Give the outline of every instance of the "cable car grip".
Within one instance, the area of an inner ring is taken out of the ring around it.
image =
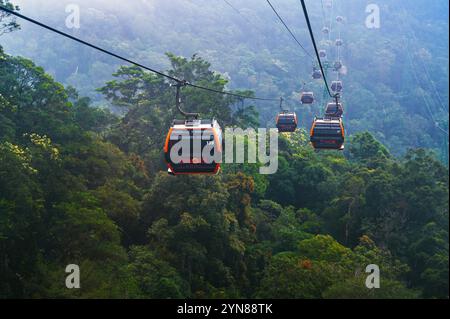
[[[189,113],[184,111],[181,107],[182,102],[181,95],[181,88],[187,86],[188,84],[189,83],[185,80],[179,80],[181,81],[177,81],[176,84],[172,84],[169,86],[175,86],[177,91],[176,92],[176,106],[178,110],[184,117],[188,119],[191,118],[198,119],[199,115],[199,113]]]

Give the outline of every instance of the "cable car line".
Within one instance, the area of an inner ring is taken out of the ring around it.
[[[333,26],[334,18],[333,20],[334,15],[334,11],[335,7],[334,2],[335,1],[329,0],[331,6],[330,9],[330,15],[329,28],[330,32],[328,34],[329,42],[331,42],[331,37],[334,30]]]
[[[314,59],[313,55],[308,52],[305,48],[300,42],[291,30],[287,25],[283,19],[274,7],[270,1],[271,0],[266,0],[269,5],[278,18],[295,41],[302,49],[307,55],[313,59]]]
[[[321,0],[322,17],[324,27],[326,25],[327,17],[325,12],[324,3],[323,5],[323,0]]]
[[[327,94],[335,100],[326,104],[324,118],[319,118],[315,117],[310,132],[310,141],[313,147],[316,151],[325,150],[344,150],[345,139],[346,133],[343,120],[344,109],[341,100],[342,81],[332,81],[331,89],[335,94],[331,93],[323,66],[320,51],[318,51],[308,14],[305,2],[301,0],[304,15],[307,22],[308,28],[315,50],[318,62],[322,72],[325,85],[324,92],[324,100]],[[331,10],[331,14],[328,27],[327,21],[323,21],[324,27],[321,33],[328,35],[328,45],[332,44],[331,37],[333,21],[334,16],[333,11],[334,7],[332,2],[328,2],[326,7]],[[337,73],[337,78],[339,79],[339,72],[342,65],[340,61],[340,48],[336,39],[337,53],[338,61],[335,62],[334,69]],[[325,20],[327,19],[323,2],[321,0],[323,16]],[[325,66],[327,71],[330,66],[327,62]]]
[[[245,18],[247,17],[245,17],[241,14],[240,10],[239,10],[233,5],[228,1],[227,0],[223,0],[224,2],[236,12],[240,15],[246,20],[248,21],[246,22],[250,22]]]
[[[448,107],[446,107],[440,94],[435,85],[434,81],[432,81],[430,74],[427,67],[426,66],[424,61],[419,56],[418,61],[419,59],[425,72],[425,75],[427,79],[431,84],[436,94],[438,101],[441,105],[442,109],[448,113]],[[416,34],[414,30],[411,26],[411,23],[410,25],[409,32],[416,42],[420,42],[418,39]],[[407,11],[406,7],[402,5],[402,8],[405,14]],[[402,17],[402,19],[405,26],[407,22],[406,19]]]
[[[420,60],[422,67],[424,70],[426,78],[433,88],[435,92],[435,94],[441,106],[444,111],[449,112],[448,107],[446,107],[441,96],[441,95],[434,82],[431,78],[431,76],[427,68],[423,59],[419,56],[417,60]],[[416,42],[421,42],[418,39],[416,34],[413,28],[410,28],[410,33]],[[405,11],[406,13],[406,8],[403,8]]]
[[[242,13],[239,9],[238,9],[231,3],[227,0],[223,0],[231,9],[241,16],[242,20],[243,18],[247,23],[255,28],[259,31],[261,31],[259,27],[257,26],[252,22],[245,16]]]
[[[411,68],[412,73],[415,80],[417,84],[422,90],[419,91],[420,94],[422,98],[427,109],[431,119],[434,123],[434,126],[441,131],[446,135],[449,136],[449,132],[440,126],[436,119],[435,115],[433,113],[430,103],[425,96],[424,92],[422,91],[423,89],[418,75],[419,71],[416,68],[414,64],[414,60],[412,55],[409,49],[411,48],[409,41],[405,40],[405,44],[407,55]],[[411,33],[417,42],[417,37],[416,37],[414,32]],[[406,9],[404,6],[403,9],[406,13]],[[405,24],[404,24],[406,27],[405,19],[403,19]],[[428,78],[431,83],[431,78]],[[423,66],[426,70],[424,63]],[[442,106],[445,108],[444,104]]]
[[[338,16],[334,21],[336,23],[338,32],[338,36],[335,42],[335,44],[337,48],[337,62],[338,60],[340,64],[341,63],[342,53],[341,55],[343,42],[342,37],[342,28],[343,18],[342,16]],[[338,14],[342,13],[342,1],[339,1],[338,5],[337,3],[337,8]],[[341,72],[340,68],[336,73],[336,79],[339,83],[340,82],[340,78]],[[339,17],[342,17],[341,21],[338,20]],[[333,88],[333,83],[332,86]]]
[[[328,44],[331,40],[331,37],[332,21],[333,12],[330,13],[330,18],[328,21],[328,15],[325,9],[325,7],[323,1],[324,0],[321,0],[322,18],[323,27],[328,29],[328,33],[326,34],[328,39]],[[327,41],[326,38],[325,41]],[[323,38],[324,40],[324,37]]]
[[[146,70],[176,82],[177,83],[184,83],[183,86],[187,86],[206,91],[223,95],[231,96],[243,99],[257,100],[262,101],[278,101],[278,98],[269,98],[253,97],[225,91],[222,91],[198,85],[187,82],[151,68],[105,49],[98,46],[66,33],[58,30],[50,26],[43,23],[2,6],[0,6],[0,10],[2,10],[10,14],[20,18],[55,33],[101,52],[105,54],[139,67]]]
[[[338,93],[333,95],[328,84],[322,63],[321,59],[320,58],[317,46],[309,17],[307,10],[306,5],[304,0],[300,0],[302,5],[303,11],[307,24],[308,28],[314,48],[316,54],[316,58],[320,67],[323,77],[324,82],[328,93],[331,98],[335,98],[337,100],[339,99],[339,95]]]
[[[431,119],[434,123],[434,127],[438,129],[443,132],[447,136],[449,136],[449,131],[445,129],[440,126],[439,122],[437,122],[432,110],[430,103],[425,96],[421,83],[424,81],[420,81],[418,74],[419,72],[416,68],[414,64],[414,60],[411,53],[409,49],[410,45],[409,41],[405,40],[405,45],[407,49],[407,54],[411,68],[413,74],[417,84],[422,90],[419,92],[422,98],[427,109]],[[422,62],[422,66],[426,73],[425,74],[428,80],[433,86],[435,90],[438,99],[442,107],[448,114],[448,110],[442,102],[440,95],[433,82],[429,74],[424,62],[419,58]],[[413,29],[409,32],[417,43],[418,39]],[[406,26],[406,19],[403,18],[403,25]],[[402,6],[405,13],[407,12],[406,7]]]
[[[338,37],[336,41],[338,56],[337,60],[340,61],[341,61],[341,47],[343,44],[342,37],[342,27],[341,23],[337,23],[338,35]],[[339,12],[337,13],[341,13],[342,11],[342,2],[341,0],[338,4],[339,8],[338,9]],[[337,75],[338,81],[339,79],[340,73],[338,71]]]
[[[411,69],[413,70],[413,74],[417,84],[422,90],[419,91],[420,95],[422,98],[430,115],[431,119],[434,123],[434,126],[448,136],[449,136],[449,132],[440,126],[439,122],[436,120],[436,116],[433,113],[430,101],[425,97],[424,91],[420,84],[420,80],[416,69],[413,63],[413,59],[411,55],[409,55],[410,65],[411,63]]]
[[[331,18],[333,13],[331,11],[330,16],[330,18],[328,18],[328,13],[326,12],[323,0],[321,0],[322,20],[323,27],[322,32],[322,43],[323,41],[327,48],[331,41],[332,22]],[[326,34],[323,32],[325,28],[329,31]]]
[[[417,71],[414,66],[412,56],[410,52],[409,53],[409,48],[408,43],[406,43],[408,59],[411,66],[411,68],[412,72],[417,84],[421,89],[419,92],[423,100],[430,115],[431,119],[434,123],[434,126],[443,132],[448,136],[449,136],[449,132],[442,128],[436,120],[431,107],[423,92],[422,89],[423,90],[420,84],[420,81],[418,76]]]

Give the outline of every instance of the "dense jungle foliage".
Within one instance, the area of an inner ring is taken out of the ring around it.
[[[18,41],[12,46],[26,51],[47,68],[38,67],[32,60],[5,52],[5,46],[0,46],[0,298],[448,298],[449,254],[449,174],[443,151],[447,142],[428,117],[410,74],[411,69],[397,63],[406,47],[379,35],[373,40],[391,43],[375,53],[356,24],[344,32],[361,41],[349,44],[346,100],[350,134],[345,152],[313,152],[305,129],[316,110],[297,109],[305,125],[294,134],[280,135],[279,171],[272,175],[260,175],[254,165],[226,164],[220,176],[168,176],[162,154],[164,138],[172,119],[178,116],[174,107],[174,88],[163,78],[130,66],[121,66],[84,48],[71,55],[71,44],[19,22],[25,33],[6,16],[0,16],[0,44]],[[249,38],[239,32],[246,22],[223,20],[214,27],[213,20],[205,28],[191,20],[200,1],[188,1],[172,10],[172,2],[154,1],[157,10],[170,6],[171,15],[186,14],[176,25],[167,21],[163,13],[156,21],[166,23],[138,31],[133,23],[96,12],[106,23],[92,21],[91,40],[106,43],[152,65],[160,63],[171,75],[220,90],[235,87],[249,87],[259,94],[293,94],[290,104],[295,104],[296,84],[303,80],[291,70],[311,68],[298,59],[280,30]],[[277,109],[211,93],[185,88],[186,109],[219,119],[222,126],[253,127],[269,122]],[[432,55],[439,54],[430,70],[445,99],[448,95],[448,70],[436,61],[448,60],[442,50],[447,43],[433,43]],[[81,267],[81,289],[70,290],[65,287],[65,266],[74,263]],[[381,289],[367,289],[365,267],[370,264],[380,265]],[[181,35],[190,38],[176,54],[166,53],[164,60],[154,52],[162,52]],[[245,15],[264,31],[270,29],[261,16]],[[222,37],[221,43],[209,42],[206,34],[218,32]],[[188,45],[201,54],[186,58],[178,55],[187,52]],[[434,8],[432,4],[423,9],[421,19],[427,19]],[[381,103],[390,111],[383,119],[377,116]],[[442,30],[445,23],[437,18],[432,31]],[[199,19],[206,19],[213,6],[205,8]],[[204,52],[206,44],[225,51]],[[417,51],[420,41],[405,37]],[[140,15],[134,20],[137,25],[148,22]],[[403,25],[390,22],[398,35]],[[448,128],[448,114],[440,120],[442,126]],[[149,39],[156,42],[149,52],[145,52]],[[79,65],[80,73],[73,75],[73,67]],[[230,78],[214,71],[229,71]],[[158,34],[161,27],[171,32]]]

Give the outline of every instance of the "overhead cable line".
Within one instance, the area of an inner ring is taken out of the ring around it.
[[[262,34],[266,33],[257,25],[257,24],[253,22],[236,7],[229,1],[227,0],[223,0],[224,3],[228,6],[235,12],[250,26],[255,30]],[[260,37],[255,37],[255,40],[258,46],[262,46],[264,45],[263,42]]]
[[[305,2],[304,0],[300,0],[302,5],[303,11],[307,24],[310,35],[314,48],[316,56],[316,58],[320,67],[327,91],[330,97],[333,98],[338,99],[339,97],[339,93],[335,94],[332,94],[329,86],[328,83],[326,76],[318,50],[311,24],[306,6]]]
[[[324,5],[323,0],[321,0],[321,4],[322,14],[323,25],[326,26],[327,18],[327,14],[326,16]]]
[[[108,55],[136,66],[176,82],[185,86],[193,87],[197,89],[219,94],[224,95],[236,97],[242,99],[246,99],[264,101],[278,101],[280,98],[269,98],[253,97],[214,89],[198,85],[196,85],[169,75],[151,68],[105,49],[100,47],[58,30],[52,27],[14,11],[0,5],[0,9],[10,14],[32,23],[53,32],[89,47]]]
[[[241,15],[240,9],[239,11],[234,5],[233,5],[228,1],[227,0],[223,0],[226,4],[239,14]]]
[[[226,0],[223,0],[231,9],[237,13],[249,24],[258,29],[260,29],[254,25],[247,17],[243,15],[241,11],[234,6],[233,4]]]
[[[310,54],[306,49],[300,42],[288,26],[280,15],[269,0],[266,0],[269,5],[280,21],[281,22],[292,37],[294,40],[307,55],[313,59],[314,59],[313,55]]]
[[[339,45],[336,43],[337,49],[337,61],[341,62],[341,47],[342,43],[343,45],[341,35],[342,35],[341,28],[342,28],[341,23],[338,22],[336,25],[337,25],[338,32],[338,36],[336,40],[336,41],[339,40],[341,41],[341,45]],[[339,11],[335,14],[342,14],[342,1],[339,1],[337,11]],[[337,80],[340,80],[340,74],[339,69],[336,73],[336,76]],[[333,8],[334,10],[334,5]]]
[[[425,73],[424,73],[428,81],[431,85],[434,90],[436,96],[440,105],[444,111],[449,112],[448,106],[448,102],[447,104],[447,108],[442,97],[433,80],[432,79],[427,67],[426,66],[424,61],[419,55],[417,59],[421,62],[422,68],[424,69]],[[412,27],[409,28],[409,30],[416,43],[420,42],[417,37],[416,33]],[[404,15],[406,15],[407,11],[406,7],[403,7]],[[402,21],[403,20],[405,24],[407,23],[405,18],[402,17]]]
[[[440,125],[433,113],[432,108],[429,102],[426,98],[422,88],[421,86],[421,82],[419,78],[418,73],[414,65],[412,56],[409,50],[408,42],[406,42],[407,54],[408,58],[414,78],[417,84],[420,89],[418,91],[420,94],[430,115],[430,117],[434,123],[434,126],[438,129],[443,132],[448,136],[449,136],[449,132],[440,126]]]
[[[431,98],[432,102],[431,104],[425,96],[425,94],[423,91],[422,82],[419,78],[419,72],[414,64],[414,60],[410,49],[412,48],[409,40],[405,40],[405,45],[406,49],[407,57],[409,61],[414,78],[420,90],[418,90],[430,115],[431,120],[434,122],[434,126],[441,131],[446,135],[449,136],[448,128],[447,130],[441,127],[439,123],[436,119],[436,116],[433,114],[432,105],[435,99]],[[403,18],[404,26],[408,25],[405,18]],[[403,7],[404,16],[407,12],[406,7]],[[414,39],[417,41],[417,38],[413,32]],[[431,78],[429,78],[429,81],[432,82]],[[445,109],[445,105],[442,105],[444,108]]]

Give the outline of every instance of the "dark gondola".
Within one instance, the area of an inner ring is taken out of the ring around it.
[[[342,81],[332,81],[331,88],[334,92],[338,92],[338,93],[342,91],[343,87]]]
[[[302,104],[310,104],[314,103],[314,93],[312,92],[302,92],[301,95],[300,99]]]
[[[326,50],[322,49],[324,50],[320,50],[319,53],[319,57],[323,59],[325,59],[327,57],[327,53]]]
[[[278,115],[276,119],[276,128],[277,126],[279,132],[293,132],[297,129],[298,121],[297,116],[295,112],[285,111],[281,111]]]
[[[342,117],[344,111],[343,108],[342,103],[331,102],[327,104],[325,111],[325,117],[328,118],[338,118]]]
[[[318,119],[316,118],[313,123],[310,133],[310,140],[313,147],[317,150],[344,150],[345,135],[345,131],[342,119],[338,118],[328,119]]]
[[[316,79],[321,79],[322,77],[322,72],[319,70],[315,68],[313,69],[312,78],[318,80]]]
[[[164,152],[169,174],[174,175],[207,174],[216,175],[220,170],[220,165],[222,157],[222,131],[220,126],[216,120],[174,120],[167,136],[164,148]]]
[[[336,61],[333,66],[335,71],[339,71],[343,66],[342,62],[340,61]]]
[[[195,113],[188,113],[182,110],[181,105],[181,88],[187,85],[187,81],[180,81],[173,85],[177,87],[176,96],[176,106],[178,110],[185,118],[184,120],[174,120],[167,135],[164,147],[164,153],[169,175],[182,175],[203,174],[216,175],[220,170],[220,164],[222,161],[222,130],[218,122],[214,119],[210,120],[198,119],[199,114]]]

